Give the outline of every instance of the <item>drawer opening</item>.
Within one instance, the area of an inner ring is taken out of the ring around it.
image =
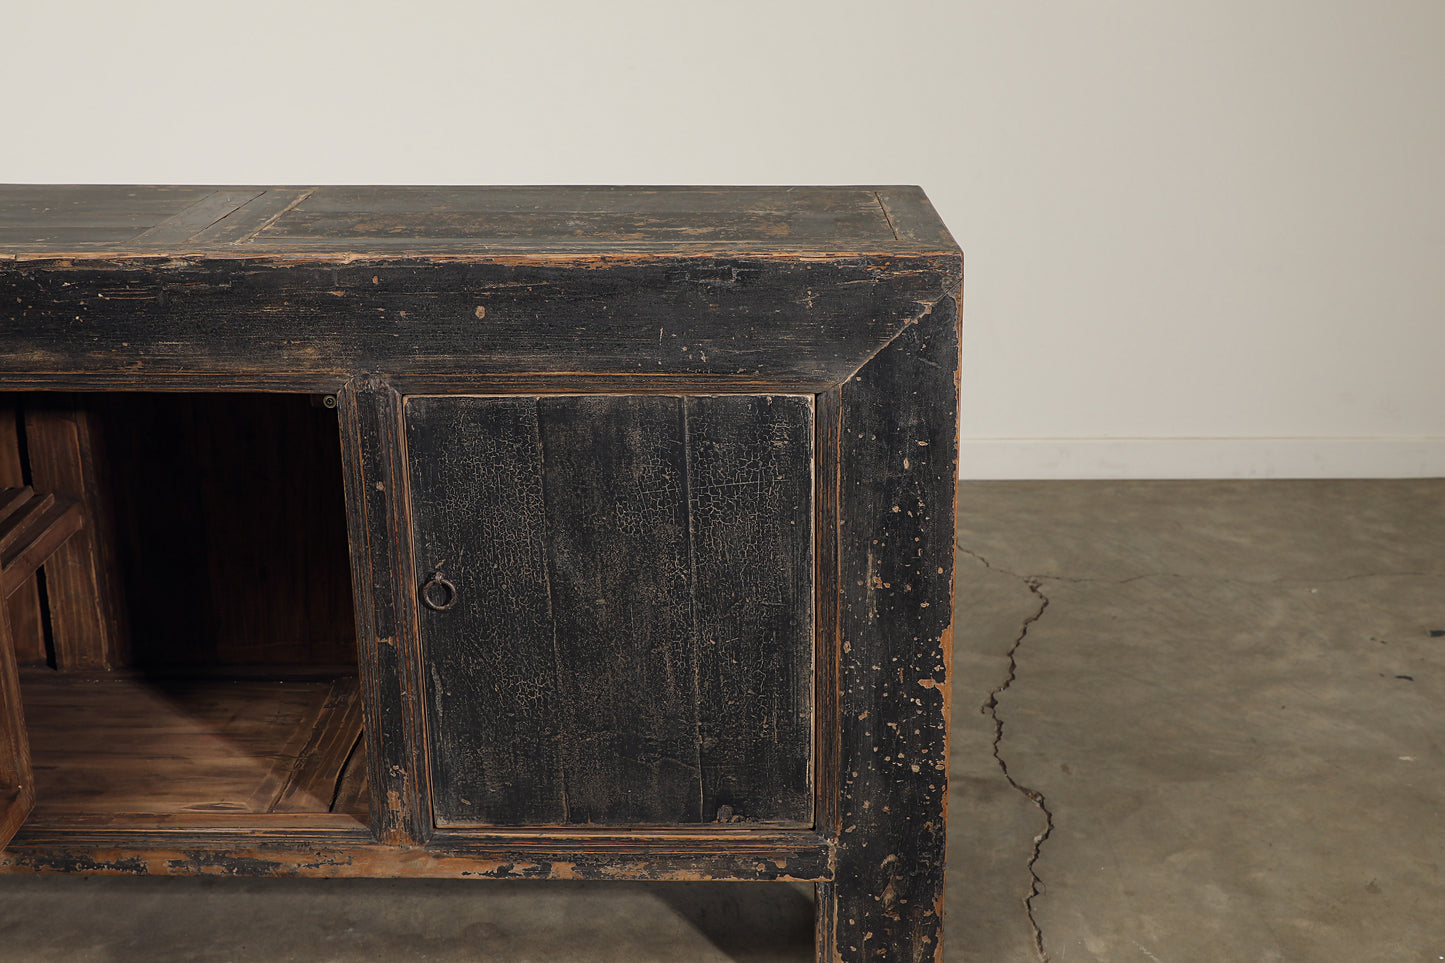
[[[61,491],[85,504],[86,523],[67,556],[59,554],[7,601],[37,793],[31,826],[227,825],[227,820],[293,819],[300,825],[365,826],[369,807],[337,419],[323,398],[280,394],[99,393],[0,395],[0,482]]]

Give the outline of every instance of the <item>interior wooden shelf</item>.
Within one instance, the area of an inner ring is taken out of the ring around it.
[[[132,673],[73,675],[33,669],[22,672],[21,688],[30,740],[37,797],[33,823],[65,822],[82,817],[166,816],[180,814],[350,814],[364,824],[369,805],[360,703],[355,675],[329,680],[277,681],[197,679],[148,679]]]

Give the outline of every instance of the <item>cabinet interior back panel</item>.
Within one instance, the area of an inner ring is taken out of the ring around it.
[[[430,591],[442,611],[419,605],[425,674],[428,757],[434,820],[444,827],[577,824],[654,825],[745,822],[804,826],[812,823],[813,633],[813,417],[811,396],[608,396],[413,397],[406,410],[411,506],[419,584],[437,572],[456,588],[453,604],[437,586]]]

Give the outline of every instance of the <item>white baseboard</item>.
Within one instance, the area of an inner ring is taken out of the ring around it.
[[[1084,479],[1351,478],[1445,477],[1445,437],[1415,438],[1199,438],[963,439],[960,451],[960,478],[968,480]]]

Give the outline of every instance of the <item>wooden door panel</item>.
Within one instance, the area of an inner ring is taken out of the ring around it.
[[[552,594],[563,768],[568,797],[564,821],[589,823],[700,822],[702,817],[696,700],[697,646],[693,634],[683,406],[679,399],[599,396],[543,399],[537,404],[542,440],[547,561]]]
[[[727,806],[740,818],[776,819],[795,814],[798,821],[812,824],[811,753],[798,753],[798,745],[811,746],[813,691],[812,399],[723,396],[692,400],[695,416],[689,418],[690,494],[699,675],[699,734],[703,744],[703,814],[709,820]]]
[[[442,573],[459,589],[456,601],[443,613],[418,606],[425,657],[426,714],[434,812],[439,823],[481,821],[489,814],[507,813],[516,824],[564,822],[565,802],[559,751],[558,698],[546,556],[536,403],[530,398],[487,400],[412,399],[407,407],[410,484],[417,568]]]
[[[793,825],[811,824],[812,634],[812,407],[808,396],[552,396],[412,398],[406,416],[412,516],[419,580],[440,579],[424,595],[442,610],[419,605],[426,691],[428,760],[437,826],[693,824],[735,818]]]

